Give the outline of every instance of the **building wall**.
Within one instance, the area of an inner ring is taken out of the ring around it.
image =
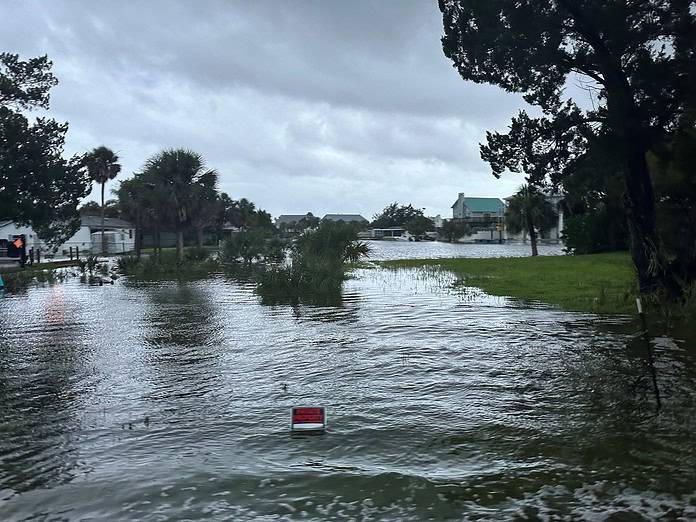
[[[101,242],[101,231],[91,233],[91,244],[92,253],[97,254],[103,252],[104,250],[108,253],[113,254],[125,253],[133,251],[135,247],[135,234],[133,229],[117,229],[105,231],[104,237],[105,249],[102,249]]]
[[[27,250],[31,248],[38,248],[41,242],[35,232],[29,227],[23,226],[19,226],[14,223],[8,223],[0,228],[0,239],[11,239],[15,235],[25,235]]]
[[[0,227],[0,238],[4,239],[8,239],[14,235],[25,234],[27,241],[27,251],[32,248],[36,250],[40,249],[44,255],[53,255],[53,251],[48,246],[48,245],[39,239],[37,234],[31,227],[19,226],[13,223]],[[80,253],[88,254],[93,251],[91,228],[82,225],[75,234],[57,248],[55,252],[56,256],[61,257],[69,254],[71,246],[74,252],[79,249]],[[118,232],[124,235],[125,239],[120,242],[130,246],[130,250],[134,249],[135,230],[131,229],[121,229]]]

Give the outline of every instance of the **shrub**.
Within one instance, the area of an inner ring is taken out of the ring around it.
[[[185,251],[185,259],[190,261],[194,261],[198,262],[205,261],[209,258],[210,254],[209,250],[201,247],[196,247],[194,248],[190,248]]]
[[[175,252],[163,252],[145,257],[138,258],[133,256],[126,256],[120,257],[117,264],[119,272],[135,279],[157,279],[165,277],[188,278],[193,278],[204,277],[212,272],[216,271],[219,267],[218,263],[212,260],[208,259],[201,261],[192,261],[190,260],[180,263]]]
[[[222,252],[222,258],[224,262],[231,263],[237,263],[241,261],[245,266],[249,266],[255,261],[264,260],[276,263],[282,262],[285,258],[285,243],[279,238],[271,236],[270,232],[264,229],[251,229],[253,230],[239,232],[235,234],[228,240],[224,242]]]
[[[298,238],[290,253],[291,264],[271,267],[261,274],[258,289],[263,296],[283,296],[293,298],[319,296],[323,297],[340,296],[348,262],[354,262],[370,253],[367,244],[358,241],[355,228],[340,222],[324,221],[316,230],[306,232]]]

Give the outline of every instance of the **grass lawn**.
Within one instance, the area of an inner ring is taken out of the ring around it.
[[[403,260],[380,262],[381,266],[392,268],[438,267],[452,272],[461,278],[463,284],[479,288],[488,294],[522,299],[543,301],[567,310],[611,314],[635,313],[635,298],[637,294],[637,285],[631,260],[627,252],[575,256],[545,256],[518,258],[488,258],[482,259],[466,258]]]

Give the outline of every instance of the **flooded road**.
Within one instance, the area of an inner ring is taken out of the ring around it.
[[[122,278],[115,286],[91,287],[74,280],[0,298],[0,520],[386,520],[547,519],[634,520],[696,516],[696,441],[693,418],[696,395],[696,346],[686,340],[658,337],[654,342],[664,409],[656,416],[643,343],[631,318],[600,318],[487,296],[474,289],[454,288],[450,275],[427,270],[358,270],[346,284],[340,307],[263,305],[251,286],[224,276],[193,282],[129,283]],[[325,404],[330,428],[324,436],[290,436],[289,407],[301,404]]]

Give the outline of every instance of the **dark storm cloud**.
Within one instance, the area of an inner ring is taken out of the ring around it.
[[[486,128],[502,128],[521,105],[520,99],[491,87],[465,84],[446,60],[440,48],[441,20],[434,1],[336,1],[180,2],[166,1],[80,2],[9,2],[0,7],[5,48],[26,55],[48,53],[62,82],[53,95],[52,113],[71,122],[70,147],[77,152],[102,142],[120,151],[127,172],[137,169],[148,155],[163,147],[182,146],[199,151],[222,173],[221,188],[235,197],[246,196],[275,212],[357,211],[370,214],[395,198],[445,213],[458,191],[506,196],[520,180],[495,181],[477,155]]]

